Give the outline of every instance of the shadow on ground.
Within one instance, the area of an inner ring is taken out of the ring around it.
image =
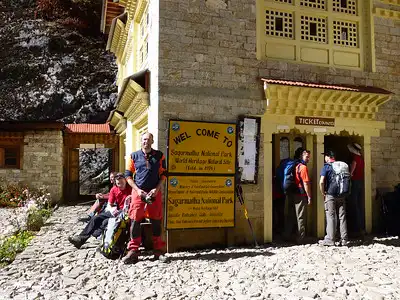
[[[245,258],[261,256],[271,256],[275,254],[262,248],[258,249],[239,249],[241,248],[233,250],[221,250],[217,251],[211,250],[210,252],[192,253],[184,253],[186,254],[178,257],[173,256],[169,256],[169,261],[178,261],[183,260],[181,261],[194,260],[202,260],[224,262],[233,259]]]

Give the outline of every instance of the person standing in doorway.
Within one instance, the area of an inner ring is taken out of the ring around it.
[[[166,170],[165,157],[161,151],[152,149],[153,137],[152,133],[144,133],[141,138],[141,150],[134,152],[130,155],[129,167],[125,174],[128,182],[132,189],[132,198],[128,216],[131,220],[130,236],[131,236],[128,246],[128,253],[122,260],[124,264],[132,264],[138,262],[139,248],[142,239],[140,223],[145,217],[145,209],[147,212],[152,225],[153,235],[154,258],[167,263],[167,259],[164,255],[165,242],[161,239],[161,222],[163,214],[162,209],[162,197],[161,188],[166,178]]]
[[[340,227],[341,245],[346,246],[349,244],[348,239],[346,214],[345,197],[338,197],[334,194],[330,194],[331,186],[333,183],[335,174],[332,165],[335,161],[335,153],[331,150],[323,152],[325,163],[320,174],[320,184],[319,182],[320,191],[324,197],[324,201],[326,217],[326,235],[324,239],[319,241],[319,244],[325,246],[335,246],[335,240],[337,225],[337,211],[339,216]]]
[[[355,223],[355,233],[359,235],[360,238],[364,239],[364,223],[365,225],[364,216],[363,194],[364,188],[364,160],[361,154],[362,147],[358,143],[347,144],[348,149],[352,154],[352,161],[350,169],[351,177],[351,193],[349,199],[350,201],[351,211],[354,215]]]
[[[285,238],[289,239],[292,232],[294,219],[298,220],[297,221],[298,236],[296,241],[300,244],[304,243],[304,239],[306,234],[306,210],[307,204],[311,206],[311,181],[308,172],[307,164],[310,160],[310,151],[302,148],[298,148],[295,153],[294,159],[299,161],[295,168],[295,182],[297,189],[293,192],[287,192],[288,206],[287,220],[285,223]]]

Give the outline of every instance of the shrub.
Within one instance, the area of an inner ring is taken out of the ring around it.
[[[51,194],[48,192],[46,187],[35,188],[29,187],[21,183],[16,184],[4,183],[0,188],[0,207],[27,207],[36,206],[40,209],[45,208],[49,208],[51,201]],[[5,181],[0,179],[0,182],[5,182]]]
[[[33,234],[27,231],[23,231],[17,233],[14,235],[7,238],[1,243],[0,248],[0,265],[5,265],[11,263],[15,258],[17,254],[21,252],[26,248],[33,237]]]

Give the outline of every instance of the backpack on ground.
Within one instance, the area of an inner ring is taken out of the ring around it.
[[[348,165],[344,162],[340,161],[336,161],[328,164],[330,164],[332,168],[332,174],[329,180],[327,194],[336,197],[345,197],[350,194],[351,178],[351,174],[350,174]]]
[[[109,219],[107,227],[104,232],[100,249],[100,253],[106,257],[110,259],[117,259],[121,257],[125,254],[128,242],[130,238],[130,221],[128,215],[129,206],[131,201],[131,196],[127,196],[124,203],[124,206],[121,212],[118,216]]]
[[[299,192],[299,188],[296,184],[296,173],[297,165],[301,162],[298,160],[294,160],[289,158],[281,161],[279,165],[276,173],[277,179],[280,183],[281,189],[285,194],[290,193],[295,193]]]

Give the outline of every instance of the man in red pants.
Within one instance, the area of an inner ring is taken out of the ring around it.
[[[130,155],[129,167],[125,174],[127,178],[127,181],[132,188],[132,198],[129,212],[129,216],[132,221],[130,231],[131,238],[128,247],[129,252],[123,259],[124,264],[130,264],[138,262],[139,251],[139,247],[141,243],[141,234],[140,223],[145,217],[145,209],[148,214],[150,221],[152,225],[154,254],[155,258],[163,262],[168,261],[164,255],[165,244],[161,237],[162,203],[162,199],[161,188],[166,177],[166,172],[165,157],[161,151],[152,149],[153,137],[152,133],[144,133],[141,138],[141,150],[134,152]]]

